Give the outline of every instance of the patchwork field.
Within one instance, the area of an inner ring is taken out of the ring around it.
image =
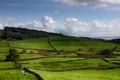
[[[32,39],[22,40],[10,41],[10,48],[12,49],[16,49],[20,57],[19,61],[16,61],[23,67],[25,67],[38,74],[45,80],[119,80],[120,78],[120,52],[118,51],[114,51],[113,56],[109,55],[106,56],[108,57],[100,57],[106,55],[101,55],[95,54],[99,51],[105,49],[112,49],[117,46],[117,50],[118,49],[120,48],[120,45],[103,41],[86,38],[68,37],[61,36],[57,36],[55,37],[50,37],[50,41],[52,45],[53,46],[61,53],[59,54],[56,52],[54,50],[50,45],[47,38]],[[1,59],[0,66],[0,80],[37,80],[37,79],[34,75],[27,72],[24,73],[26,74],[20,74],[21,71],[25,71],[22,69],[17,67],[15,63],[13,62],[5,62],[6,57],[8,54],[9,50],[7,41],[0,41],[0,61]],[[42,54],[42,55],[40,54],[41,52]]]
[[[111,49],[115,47],[116,45],[119,49],[120,47],[120,45],[107,42],[98,40],[83,38],[71,37],[58,36],[54,37],[50,37],[51,44],[58,50],[69,51],[78,51],[79,49],[86,52],[90,52],[91,47],[93,49],[92,53],[96,53],[98,51],[105,49]],[[48,42],[47,38],[41,38],[39,39],[32,39],[26,40],[12,41],[10,42],[10,46],[13,47],[29,48],[36,49],[52,50],[54,49],[52,48],[51,47],[48,43]]]
[[[120,69],[116,69],[106,70],[75,70],[71,71],[57,72],[51,72],[38,70],[32,69],[31,70],[36,72],[41,75],[44,79],[45,80],[119,80],[120,78]]]
[[[11,62],[0,62],[0,80],[37,80],[34,76],[26,72],[24,74],[20,72],[24,71],[22,70],[24,69],[18,69],[15,65],[15,63]]]

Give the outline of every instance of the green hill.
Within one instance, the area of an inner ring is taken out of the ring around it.
[[[51,38],[50,36],[50,41],[53,47],[54,46],[57,50],[70,51],[79,51],[77,52],[81,51],[86,52],[96,53],[98,51],[105,49],[111,49],[117,46],[117,48],[120,48],[120,45],[112,43],[111,43],[104,41],[92,39],[86,38],[71,37],[69,36],[52,36]],[[48,40],[47,38],[40,38],[38,39],[29,39],[25,40],[11,41],[10,44],[11,47],[16,47],[27,48],[40,49],[49,50],[53,50],[53,48],[49,45]]]
[[[44,31],[32,30],[33,29],[19,28],[9,27],[5,27],[4,32],[4,37],[5,39],[14,40],[12,39],[17,40],[31,39],[44,37],[51,36],[55,36],[60,35],[62,34],[48,32]]]
[[[54,50],[53,47],[57,49],[57,50],[64,51],[82,52],[92,53],[96,53],[101,50],[106,49],[112,49],[116,47],[117,47],[118,51],[120,49],[120,45],[118,44],[112,43],[108,41],[102,40],[93,39],[89,38],[81,37],[77,37],[67,36],[56,33],[52,33],[41,31],[27,29],[21,28],[5,27],[4,31],[4,35],[3,35],[5,39],[9,39],[10,41],[10,46],[13,47],[26,48],[37,49],[50,50]],[[48,38],[49,35],[50,41]],[[0,43],[1,44],[3,44],[3,42]],[[1,32],[3,33],[2,30]]]

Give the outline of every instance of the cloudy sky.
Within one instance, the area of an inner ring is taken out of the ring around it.
[[[41,30],[52,32],[56,32],[68,35],[76,36],[95,37],[109,37],[120,36],[120,0],[0,0],[0,29],[2,29],[6,26],[22,27],[27,28]]]

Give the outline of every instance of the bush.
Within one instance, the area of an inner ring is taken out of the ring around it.
[[[9,53],[6,57],[6,61],[15,61],[19,60],[19,54],[18,54],[16,49],[11,49],[10,48]]]
[[[113,50],[109,49],[105,49],[101,51],[100,50],[99,54],[104,55],[109,55],[113,54]]]

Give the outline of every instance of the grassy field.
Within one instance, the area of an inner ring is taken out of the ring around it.
[[[86,51],[90,48],[93,48],[95,50],[99,50],[97,51],[104,49],[110,49],[116,46],[119,46],[120,48],[120,45],[115,44],[111,43],[98,40],[91,39],[81,38],[71,37],[67,37],[61,36],[63,37],[51,37],[51,41],[53,45],[54,46],[59,50],[63,49],[64,50],[74,50],[83,49],[81,50]],[[63,46],[64,45],[66,46]]]
[[[20,54],[20,59],[24,59],[37,58],[44,57],[44,56],[36,54]]]
[[[103,41],[91,39],[84,38],[68,37],[60,36],[56,36],[58,37],[50,37],[51,42],[54,47],[58,50],[69,51],[78,51],[80,48],[83,52],[87,52],[88,53],[91,47],[93,50],[91,53],[96,53],[98,51],[105,49],[111,49],[115,47],[116,45],[119,49],[120,45],[116,44]],[[53,50],[49,44],[48,43],[47,38],[42,38],[38,39],[32,39],[26,40],[12,41],[10,42],[10,46],[13,47],[29,48],[36,49],[36,48],[39,49],[49,50]],[[66,46],[63,46],[64,45]]]
[[[111,49],[115,47],[116,45],[119,49],[120,47],[120,45],[103,41],[86,38],[68,37],[60,36],[56,36],[58,37],[50,37],[51,44],[58,50],[61,50],[61,54],[55,54],[51,52],[53,54],[45,55],[47,56],[43,55],[34,54],[30,51],[35,51],[33,49],[53,50],[49,44],[48,43],[47,38],[34,39],[24,40],[10,41],[10,46],[12,47],[16,47],[16,48],[18,52],[22,52],[24,48],[28,48],[26,53],[20,54],[20,58],[19,63],[23,64],[22,65],[22,66],[30,68],[33,71],[41,75],[44,79],[45,80],[119,80],[120,78],[120,56],[116,56],[115,58],[104,58],[109,61],[108,62],[102,59],[92,58],[91,59],[87,58],[81,58],[75,57],[82,54],[93,54],[97,52],[98,51],[105,49]],[[19,74],[20,71],[22,71],[22,69],[18,69],[14,63],[12,62],[0,62],[0,80],[36,80],[36,78],[32,75],[28,73],[25,72],[25,76],[24,74]],[[7,42],[5,41],[0,41],[0,52],[8,52]],[[0,54],[0,59],[5,59],[7,54],[3,53]],[[120,54],[120,52],[114,52],[114,54]],[[91,52],[90,50],[92,47],[93,51]],[[116,69],[111,69],[111,68],[115,68]],[[37,51],[35,53],[39,51],[35,50]],[[28,53],[30,54],[25,54]],[[65,50],[65,54],[64,52]]]
[[[7,47],[7,45],[8,45],[6,40],[2,40],[1,42],[0,40],[0,47]]]
[[[0,53],[0,59],[4,60],[5,58],[6,60],[6,56],[9,54],[5,53]]]
[[[75,70],[71,71],[57,72],[51,72],[38,70],[32,69],[31,70],[36,72],[40,74],[43,78],[45,80],[120,80],[120,69],[116,69],[106,70],[77,70],[73,71]]]
[[[82,69],[106,69],[110,68],[114,67],[112,68],[120,67],[119,65],[114,64],[106,62],[100,59],[87,59],[81,58],[83,59],[79,58],[81,59],[75,58],[46,58],[42,59],[32,60],[24,61],[20,61],[20,62],[23,66],[32,68],[46,70],[55,71],[59,71],[63,70],[61,71],[68,70],[74,70],[79,69],[77,70]]]
[[[0,62],[0,80],[37,80],[33,75],[26,72],[23,74],[19,72],[24,71],[22,69],[18,69],[15,65],[15,63],[11,62]]]
[[[52,50],[52,49],[49,45],[47,39],[48,38],[42,38],[38,39],[32,39],[26,40],[14,41],[10,42],[10,46],[13,47],[19,47],[24,48],[28,48],[37,49],[35,48],[39,49]]]
[[[1,71],[3,69],[12,69],[17,68],[13,62],[0,62],[0,67]]]
[[[0,80],[37,80],[34,76],[26,72],[24,73],[26,74],[20,74],[20,72],[24,70],[21,69],[11,69],[7,70],[0,70]]]
[[[4,35],[3,34],[3,30],[0,30],[0,36]]]

